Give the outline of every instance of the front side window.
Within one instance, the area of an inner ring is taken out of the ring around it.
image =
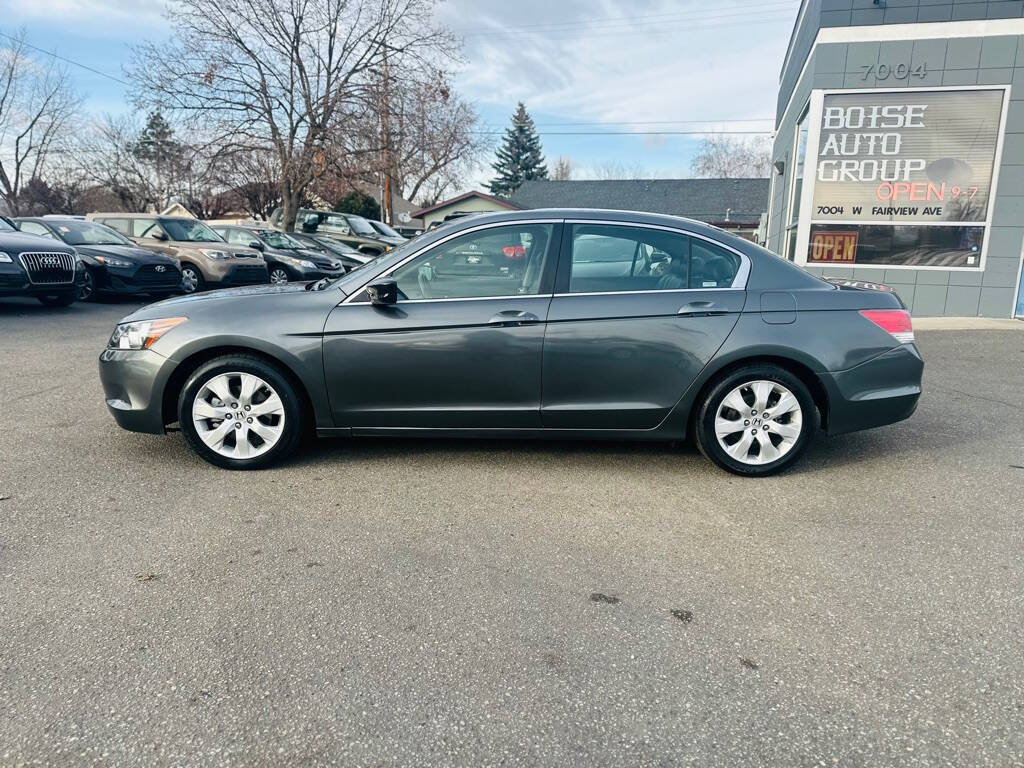
[[[721,288],[731,286],[740,265],[739,257],[730,251],[706,241],[679,233],[636,227],[578,224],[572,227],[569,289],[571,293],[618,292]]]
[[[259,238],[269,247],[281,250],[297,250],[304,247],[302,243],[285,233],[272,230],[261,230],[258,234]]]
[[[155,219],[143,218],[140,218],[131,220],[131,234],[133,237],[146,238],[154,238],[159,233],[163,235],[164,231]]]
[[[540,293],[545,268],[553,254],[553,225],[525,223],[487,229],[460,236],[432,248],[396,270],[391,276],[399,284],[399,300],[495,297],[533,295]]]

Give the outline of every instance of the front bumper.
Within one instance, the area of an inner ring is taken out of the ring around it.
[[[176,268],[166,267],[164,272],[156,272],[153,265],[145,265],[136,269],[107,268],[97,273],[97,290],[107,293],[128,294],[169,293],[181,290],[181,274]]]
[[[127,350],[107,348],[99,356],[99,373],[107,406],[119,426],[130,431],[157,434],[164,434],[163,407],[163,393],[167,383],[177,364],[173,361],[150,350]]]
[[[232,287],[268,283],[269,275],[266,263],[260,264],[231,264],[227,267],[216,281],[220,287]]]
[[[824,374],[821,379],[826,389],[828,408],[826,430],[831,436],[890,424],[906,419],[914,413],[920,397],[924,362],[914,344],[903,344],[848,370]]]

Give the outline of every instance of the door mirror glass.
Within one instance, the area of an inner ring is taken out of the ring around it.
[[[261,241],[257,240],[253,240],[248,243],[248,247],[262,251],[264,250],[265,246]]]
[[[394,280],[381,280],[372,284],[367,287],[367,294],[371,304],[380,306],[383,305],[391,305],[397,303],[398,299],[398,283]]]
[[[163,231],[157,230],[153,230],[149,236],[157,240],[161,241],[165,241],[169,238]]]

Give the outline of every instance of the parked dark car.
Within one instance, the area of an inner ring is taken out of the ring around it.
[[[14,223],[5,217],[0,217],[0,297],[25,296],[34,297],[47,306],[67,306],[73,303],[76,297],[76,282],[82,273],[82,266],[74,248],[34,235],[19,232]]]
[[[21,217],[14,220],[20,231],[58,240],[76,249],[84,267],[78,283],[77,300],[90,301],[103,294],[116,295],[145,294],[155,299],[165,298],[181,290],[181,271],[178,262],[170,257],[141,248],[112,228],[76,217]]]
[[[377,256],[390,249],[391,245],[382,241],[380,234],[363,218],[355,215],[331,211],[308,209],[299,209],[294,229],[299,232],[330,237],[368,255]],[[282,209],[278,208],[271,213],[270,222],[281,230]]]
[[[288,234],[271,229],[265,228],[210,224],[211,228],[229,243],[257,249],[261,252],[267,264],[270,282],[276,284],[298,281],[307,281],[330,277],[339,277],[347,271],[341,261],[323,252],[307,248],[300,242]]]
[[[831,435],[893,423],[912,415],[919,399],[923,367],[908,313],[895,293],[832,285],[748,241],[704,224],[682,218],[616,211],[532,210],[470,217],[418,238],[343,278],[307,284],[242,289],[171,300],[141,309],[118,324],[98,363],[108,406],[122,428],[158,434],[177,421],[190,448],[213,465],[237,469],[259,468],[291,455],[307,427],[322,435],[540,437],[676,441],[692,435],[702,452],[721,467],[741,475],[760,476],[782,471],[798,459],[821,426]],[[458,254],[489,249],[495,240],[523,244],[519,278],[486,270],[439,273],[433,265]]]
[[[287,234],[301,243],[305,247],[324,252],[342,261],[347,271],[360,267],[375,260],[378,256],[359,251],[332,238],[322,235],[292,232]]]

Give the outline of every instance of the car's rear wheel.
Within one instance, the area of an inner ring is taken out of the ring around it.
[[[190,376],[178,399],[178,416],[183,435],[192,450],[209,463],[225,468],[243,470],[264,468],[295,451],[303,430],[303,414],[302,403],[292,383],[277,367],[260,358],[246,355],[232,355],[217,358],[203,365]]]
[[[807,387],[799,378],[784,368],[769,364],[758,364],[743,367],[720,378],[709,390],[699,410],[695,428],[696,441],[701,452],[719,466],[733,473],[746,476],[767,476],[783,471],[799,459],[819,426],[819,415],[812,396]]]
[[[186,293],[195,293],[204,289],[205,281],[199,269],[193,265],[189,264],[184,264],[181,269],[182,279],[182,290]]]

